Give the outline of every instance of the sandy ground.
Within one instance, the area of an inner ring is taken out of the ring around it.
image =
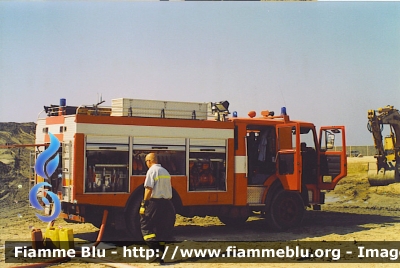
[[[335,190],[327,193],[326,203],[320,211],[307,210],[302,225],[285,232],[274,232],[268,229],[264,221],[256,217],[251,217],[244,226],[236,229],[227,227],[214,217],[202,217],[186,218],[178,216],[174,233],[176,240],[213,241],[400,241],[400,184],[393,184],[388,186],[370,187],[367,180],[366,164],[373,159],[364,156],[363,158],[348,158],[349,165],[353,163],[360,163],[361,166],[365,165],[365,175],[363,172],[356,174],[349,173],[337,186]],[[30,227],[46,229],[46,224],[36,218],[34,209],[29,207],[27,202],[15,202],[11,205],[1,207],[0,214],[1,242],[2,246],[5,241],[30,241]],[[344,266],[353,267],[398,267],[396,263],[290,263],[248,263],[244,264],[226,263],[213,263],[212,259],[207,263],[200,263],[185,261],[168,264],[172,267],[202,267],[206,266],[215,268],[236,267],[245,265],[247,267],[340,267]],[[75,241],[95,240],[98,230],[90,224],[77,224],[67,223],[62,220],[57,220],[55,225],[74,229]],[[112,267],[111,265],[87,263],[80,263],[78,267]],[[123,234],[105,235],[104,240],[109,241],[125,238]],[[2,254],[0,267],[11,267],[17,265],[4,263],[4,245],[0,250]],[[156,267],[160,264],[130,264],[134,267]],[[66,263],[54,265],[53,267],[76,267],[78,264]]]

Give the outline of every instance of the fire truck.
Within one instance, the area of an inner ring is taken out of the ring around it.
[[[139,207],[144,191],[143,185],[147,169],[144,159],[147,154],[153,152],[157,154],[160,164],[170,172],[173,191],[172,201],[177,214],[188,217],[209,215],[218,217],[222,223],[232,226],[243,225],[250,216],[257,215],[264,218],[270,228],[280,231],[300,225],[307,207],[317,210],[324,203],[325,191],[334,189],[339,180],[347,175],[347,164],[344,126],[333,126],[321,127],[318,134],[313,123],[291,120],[283,106],[279,115],[271,111],[262,111],[259,117],[253,110],[245,117],[238,117],[237,112],[229,113],[229,102],[201,103],[146,100],[120,98],[113,99],[111,107],[104,107],[99,103],[95,105],[67,106],[65,98],[60,100],[60,105],[45,106],[38,118],[36,132],[36,144],[49,144],[51,132],[60,142],[59,155],[59,167],[50,179],[52,187],[48,189],[59,195],[62,211],[59,217],[76,222],[89,222],[96,226],[101,225],[103,210],[108,212],[107,227],[128,231],[133,237],[140,237]],[[37,184],[45,180],[36,175]],[[46,146],[42,146],[39,151],[45,150]],[[40,116],[45,111],[46,117]]]

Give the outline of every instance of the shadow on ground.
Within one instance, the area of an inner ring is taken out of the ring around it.
[[[320,237],[333,234],[344,235],[371,229],[370,225],[376,224],[389,225],[400,221],[400,216],[388,216],[350,213],[326,211],[306,211],[302,225],[283,232],[277,232],[270,229],[264,219],[252,217],[243,225],[235,228],[222,225],[201,226],[199,225],[182,225],[174,227],[174,239],[177,241],[191,240],[192,241],[280,241],[299,240],[311,237]],[[128,235],[122,231],[106,231],[104,235],[102,241],[121,241],[131,241]],[[95,241],[98,233],[96,232],[77,234],[74,237],[88,241]]]

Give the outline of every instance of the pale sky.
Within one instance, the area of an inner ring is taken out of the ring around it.
[[[400,109],[400,2],[285,2],[75,2],[0,2],[0,122],[35,122],[44,105],[59,104],[59,98],[65,98],[68,105],[95,104],[100,93],[108,106],[114,98],[125,98],[201,102],[230,101],[230,112],[237,111],[240,117],[246,117],[249,111],[274,110],[277,114],[284,105],[291,119],[313,122],[318,127],[326,125],[346,125],[348,145],[373,145],[372,136],[366,128],[368,110],[390,105]]]

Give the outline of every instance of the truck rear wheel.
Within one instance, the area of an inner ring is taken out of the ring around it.
[[[138,241],[142,241],[143,239],[141,232],[140,223],[140,216],[139,212],[140,204],[142,199],[138,197],[137,197],[129,204],[126,214],[127,212],[126,219],[126,228],[128,233],[134,240]]]
[[[279,231],[283,231],[293,227],[298,226],[302,222],[304,215],[305,210],[304,205],[302,198],[299,193],[282,190],[276,194],[272,200],[271,206],[267,218],[268,222],[271,227],[275,230]]]

